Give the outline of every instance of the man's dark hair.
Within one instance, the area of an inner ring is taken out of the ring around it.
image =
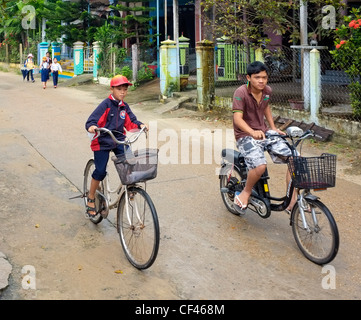
[[[263,63],[259,61],[255,61],[248,65],[247,70],[247,75],[251,77],[252,74],[257,74],[263,71],[266,71],[267,75],[269,74],[267,66]]]

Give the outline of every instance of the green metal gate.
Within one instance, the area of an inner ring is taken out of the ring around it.
[[[217,74],[218,80],[223,81],[232,81],[237,80],[236,66],[238,62],[238,74],[246,74],[247,64],[248,66],[247,58],[247,54],[246,49],[244,45],[237,45],[237,62],[236,59],[236,50],[234,44],[218,43],[217,46],[216,58]],[[250,62],[255,62],[255,51],[252,47],[249,50],[249,56]]]

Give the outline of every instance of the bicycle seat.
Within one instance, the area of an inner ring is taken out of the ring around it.
[[[221,154],[222,156],[222,158],[226,159],[228,162],[238,164],[244,161],[244,157],[237,151],[233,149],[223,149]]]

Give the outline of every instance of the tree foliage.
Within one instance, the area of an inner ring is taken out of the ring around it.
[[[300,1],[292,0],[270,0],[266,1],[250,0],[203,0],[201,3],[207,15],[206,19],[206,23],[213,32],[214,37],[226,36],[230,42],[234,42],[257,45],[269,41],[267,34],[271,33],[282,35],[288,33],[291,39],[299,39],[299,14]],[[331,5],[335,6],[336,10],[343,5],[339,0],[309,0],[307,5],[312,6],[313,10],[309,12],[309,20],[315,20],[322,18],[322,7],[326,5]],[[316,33],[329,32],[318,27],[311,31]]]
[[[151,26],[151,22],[153,21],[153,17],[150,17],[150,12],[151,12],[157,9],[153,7],[145,6],[143,5],[151,0],[139,2],[131,0],[126,0],[115,6],[110,6],[111,9],[119,11],[123,13],[123,16],[120,17],[116,16],[110,18],[122,25],[126,31],[127,37],[131,39],[131,41],[139,45],[149,45],[149,40],[153,35],[150,34],[150,29],[155,30],[155,27]]]
[[[353,8],[350,16],[345,16],[343,22],[335,32],[336,36],[335,41],[336,50],[330,51],[334,58],[334,66],[345,71],[350,78],[351,82],[349,86],[350,90],[351,105],[355,116],[361,116],[361,81],[360,77],[361,73],[361,14],[360,9]]]
[[[107,20],[97,15],[93,15],[89,9],[92,4],[87,0],[72,1],[50,0],[0,0],[0,41],[5,39],[5,33],[13,35],[17,42],[21,42],[25,45],[28,37],[31,36],[39,41],[41,40],[41,32],[42,20],[46,18],[46,40],[57,41],[61,40],[70,47],[76,41],[91,43],[95,41],[95,35],[99,27],[104,26]],[[149,23],[154,19],[148,14],[156,8],[147,6],[148,0],[139,3],[131,0],[127,0],[111,8],[117,13],[108,19],[109,25],[118,26],[112,29],[113,35],[113,40],[120,41],[130,38],[132,42],[144,45],[148,43],[151,36],[149,30],[155,28]],[[25,30],[22,25],[22,20],[24,17],[22,10],[25,6],[32,6],[35,10],[36,28],[33,30]],[[122,16],[118,17],[118,12],[122,11]]]

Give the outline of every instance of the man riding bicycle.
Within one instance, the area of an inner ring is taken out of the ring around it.
[[[285,163],[287,159],[291,154],[290,150],[281,138],[271,142],[265,138],[265,133],[278,134],[285,135],[285,133],[275,127],[269,103],[272,91],[267,84],[268,78],[268,69],[262,62],[256,61],[247,66],[247,78],[248,82],[235,90],[233,98],[233,123],[235,138],[237,143],[237,147],[244,158],[249,171],[245,187],[241,193],[237,192],[234,199],[237,211],[243,214],[247,208],[252,189],[265,171],[267,162],[264,152],[266,146],[274,163]],[[285,211],[290,211],[296,200],[294,196],[289,206]],[[287,169],[286,182],[288,186],[291,177]],[[270,129],[266,126],[265,117],[269,125]]]

